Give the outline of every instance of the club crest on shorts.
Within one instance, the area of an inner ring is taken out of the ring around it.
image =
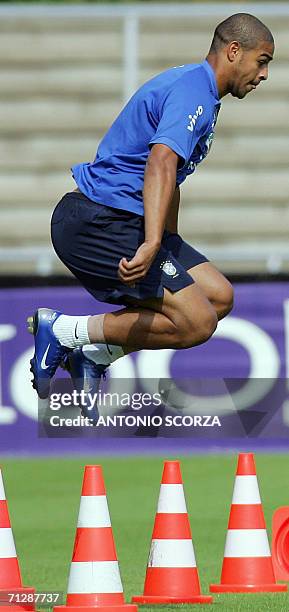
[[[165,261],[161,266],[162,269],[167,275],[171,276],[175,276],[177,271],[175,266],[169,261]]]

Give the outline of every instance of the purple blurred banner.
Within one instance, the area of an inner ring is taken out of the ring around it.
[[[211,414],[220,417],[223,428],[219,428],[216,437],[210,432],[187,430],[182,440],[178,430],[173,428],[167,433],[162,430],[155,437],[145,431],[135,439],[97,436],[64,439],[54,438],[42,438],[38,436],[38,401],[30,382],[29,361],[33,352],[33,340],[26,330],[26,317],[42,306],[52,307],[68,314],[89,314],[113,310],[113,307],[98,303],[81,288],[44,288],[0,290],[0,454],[40,454],[118,452],[133,452],[137,453],[182,450],[210,449],[221,447],[289,447],[289,386],[288,382],[289,358],[289,282],[284,282],[235,284],[235,307],[232,314],[220,323],[216,332],[209,342],[204,345],[188,350],[143,351],[123,358],[112,365],[109,383],[116,385],[116,378],[128,380],[131,394],[137,387],[137,381],[142,380],[143,391],[148,391],[153,380],[171,380],[178,388],[181,379],[197,381],[193,390],[183,388],[184,397],[189,407],[187,414]],[[230,439],[230,417],[226,411],[227,390],[241,421],[243,431],[241,435],[233,429]],[[218,386],[218,391],[212,392],[212,381]]]

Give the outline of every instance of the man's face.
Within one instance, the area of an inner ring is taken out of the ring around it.
[[[257,48],[250,50],[245,50],[240,48],[232,67],[233,69],[231,83],[231,95],[240,99],[244,98],[247,94],[258,86],[260,82],[268,78],[268,63],[273,59],[274,47],[270,42],[260,42]]]

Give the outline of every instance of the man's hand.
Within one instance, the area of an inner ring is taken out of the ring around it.
[[[121,281],[130,286],[134,285],[136,281],[143,279],[146,275],[160,247],[160,244],[153,244],[145,241],[137,250],[133,258],[128,262],[126,258],[122,258],[119,264],[119,269],[118,274]]]

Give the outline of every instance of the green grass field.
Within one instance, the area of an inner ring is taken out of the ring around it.
[[[162,462],[161,458],[87,458],[18,460],[4,458],[1,462],[9,508],[24,584],[28,586],[33,586],[39,591],[59,590],[66,591],[68,571],[72,552],[79,505],[79,499],[84,465],[100,463],[103,467],[110,511],[126,599],[128,602],[132,594],[142,594],[144,578],[162,471]],[[194,544],[203,592],[208,593],[209,582],[219,582],[226,531],[236,467],[236,455],[196,456],[180,458],[188,509],[192,528]],[[268,530],[271,534],[271,520],[274,509],[280,505],[289,505],[289,455],[256,455],[257,472]],[[282,612],[289,609],[289,594],[214,595],[214,608],[223,612],[235,610],[261,612],[267,610]],[[165,610],[171,612],[175,606],[150,607],[145,606],[144,612]],[[209,611],[213,607],[199,604],[195,609]],[[185,612],[192,606],[177,606]]]

